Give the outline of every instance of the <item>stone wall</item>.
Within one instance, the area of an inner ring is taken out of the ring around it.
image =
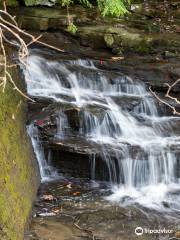
[[[4,94],[1,87],[0,89],[0,240],[23,240],[24,230],[27,225],[31,210],[33,201],[35,197],[38,185],[39,175],[37,166],[31,146],[29,137],[27,135],[25,123],[26,119],[26,104],[22,98],[12,87],[9,82],[7,83]],[[11,73],[15,82],[22,88],[22,84],[18,84],[22,81],[18,69],[10,69]],[[3,72],[1,67],[0,72]]]

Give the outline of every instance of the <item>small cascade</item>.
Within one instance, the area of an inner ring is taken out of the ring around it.
[[[50,163],[51,159],[50,158],[50,151],[48,155],[49,155],[47,159],[45,157],[44,150],[39,137],[39,133],[38,129],[34,124],[30,124],[27,129],[29,135],[31,139],[33,148],[36,156],[36,158],[38,162],[40,172],[41,180],[42,182],[57,178],[58,176],[56,170],[52,167]]]
[[[177,131],[174,131],[176,125],[180,123],[180,118],[168,116],[161,116],[155,100],[142,82],[132,79],[117,72],[111,72],[106,70],[98,69],[92,61],[86,60],[72,60],[48,61],[37,55],[33,54],[28,57],[28,67],[24,72],[27,85],[27,91],[30,96],[38,98],[45,98],[74,107],[77,113],[78,121],[75,132],[71,126],[70,119],[72,116],[67,115],[65,110],[60,109],[57,118],[57,130],[55,137],[62,140],[71,137],[81,137],[99,146],[100,152],[100,157],[106,166],[105,179],[111,182],[113,194],[107,198],[110,200],[117,201],[125,205],[136,203],[160,210],[164,209],[163,203],[167,202],[169,207],[168,209],[180,211],[180,201],[177,196],[180,189],[179,185],[180,181],[179,174],[179,163],[178,150],[180,146],[180,137]],[[39,164],[42,178],[44,178],[50,170],[49,166],[44,158],[42,147],[38,138],[38,130],[30,125],[29,131]],[[89,169],[93,180],[97,179],[96,175],[97,171],[103,171],[97,162],[96,151],[89,156],[91,169]]]
[[[69,122],[68,124],[68,119],[65,113],[63,112],[59,112],[57,119],[57,137],[59,138],[63,138],[69,133],[70,129]]]

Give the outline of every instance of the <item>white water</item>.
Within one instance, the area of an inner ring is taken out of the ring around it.
[[[28,131],[28,133],[31,139],[32,145],[36,156],[37,162],[38,160],[40,174],[41,178],[41,182],[50,181],[48,180],[56,179],[58,176],[56,170],[47,163],[49,162],[45,159],[44,150],[43,152],[43,147],[39,138],[38,128],[32,124],[30,124],[27,129]]]
[[[160,210],[165,210],[163,203],[169,204],[168,210],[180,211],[180,197],[178,193],[180,190],[179,167],[178,150],[174,151],[173,147],[177,148],[180,147],[180,137],[173,131],[173,127],[180,119],[176,117],[162,117],[158,115],[158,110],[154,100],[143,84],[128,77],[116,74],[113,78],[105,71],[96,69],[92,62],[83,60],[59,62],[48,61],[36,55],[31,55],[28,59],[28,68],[25,72],[28,93],[30,96],[50,98],[58,102],[70,103],[83,110],[83,119],[80,123],[81,127],[79,132],[87,138],[94,142],[99,143],[102,147],[102,157],[108,168],[107,177],[112,183],[113,194],[107,198],[125,205],[134,203],[138,203],[144,206]],[[70,129],[67,116],[63,112],[59,112],[57,137],[63,138]],[[31,134],[33,144],[39,163],[42,178],[48,177],[46,171],[47,166],[43,157],[39,155],[41,151],[35,142],[33,134]],[[118,104],[116,99],[124,99],[134,98],[139,99],[140,103],[129,112],[124,109],[124,104]],[[93,154],[91,174],[95,180],[96,159]],[[89,106],[102,111],[100,116],[89,110]],[[132,149],[137,149],[134,154]]]

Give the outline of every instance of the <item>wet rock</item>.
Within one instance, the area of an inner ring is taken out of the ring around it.
[[[133,97],[125,96],[121,96],[119,97],[112,97],[112,98],[115,102],[117,104],[124,110],[132,111],[132,110],[143,102],[143,99],[139,97]]]
[[[127,160],[123,154],[124,144],[129,148],[129,155],[133,159],[143,159],[145,155],[144,151],[137,146],[128,146],[128,144],[124,143],[118,147],[119,152],[118,156],[114,150],[107,144],[102,146],[102,144],[89,140],[83,137],[79,137],[76,135],[75,137],[65,136],[65,138],[59,139],[52,138],[48,138],[48,141],[42,142],[45,149],[45,153],[46,157],[51,156],[51,163],[59,172],[69,176],[72,176],[82,178],[93,178],[97,180],[102,180],[111,181],[115,182],[123,181],[123,173],[119,172],[120,168],[116,167],[116,176],[122,176],[118,179],[114,178],[114,175],[111,179],[110,174],[111,176],[110,170],[111,171],[108,167],[108,161],[112,161],[113,165],[118,166],[120,160],[125,161]],[[91,171],[93,168],[93,163],[95,166],[93,174]],[[104,160],[107,159],[107,162]],[[101,171],[98,170],[101,169]]]
[[[33,229],[31,233],[27,234],[25,239],[28,240],[50,240],[48,239],[55,240],[63,239],[74,240],[79,240],[79,239],[78,235],[81,233],[74,227],[73,226],[73,219],[72,221],[69,217],[63,224],[63,222],[61,223],[58,218],[52,218],[50,219],[41,219],[41,222],[39,219],[35,219],[33,224],[32,225],[32,229]]]
[[[167,87],[165,83],[172,84],[178,79],[180,78],[180,67],[178,62],[179,60],[175,58],[167,60],[161,58],[157,59],[155,58],[157,57],[152,57],[148,56],[144,57],[131,56],[131,58],[125,58],[124,60],[116,61],[118,62],[112,61],[105,61],[102,65],[98,64],[98,67],[101,68],[111,71],[111,70],[120,72],[131,77],[131,78],[135,80],[139,80],[147,84],[147,86],[151,85],[153,89],[157,91],[158,92],[165,92],[167,91]],[[172,92],[178,94],[180,90],[180,84],[178,84],[174,87]],[[136,63],[136,65],[133,64]]]
[[[93,83],[88,83],[91,85],[97,88],[96,89],[96,90],[100,90],[102,91],[106,89],[103,89],[104,84],[106,81],[110,84],[115,84],[119,81],[123,81],[123,79],[127,78],[119,71],[109,71],[109,70],[104,68],[104,69],[99,68],[99,66],[103,66],[104,65],[104,61],[100,59],[98,60],[100,61],[95,61],[92,63],[96,66],[88,67],[80,66],[75,64],[71,65],[69,64],[67,65],[68,69],[74,73],[76,73],[79,78],[79,81],[86,89],[88,85],[84,85],[86,84],[86,79],[91,79],[91,82]]]
[[[64,131],[68,130],[66,133],[73,134],[83,132],[84,135],[86,131],[86,129],[82,129],[82,126],[88,125],[85,118],[85,114],[91,114],[92,117],[96,117],[99,121],[100,122],[102,121],[106,113],[107,109],[102,107],[98,108],[96,105],[90,104],[79,108],[73,104],[69,103],[60,103],[52,103],[47,106],[46,106],[42,104],[51,103],[49,101],[42,103],[40,99],[40,103],[37,104],[37,108],[30,105],[30,109],[33,110],[33,111],[29,117],[29,121],[34,121],[35,124],[40,128],[41,136],[42,138],[46,138],[47,136],[51,136],[55,135],[58,131],[58,125],[63,117],[63,115],[66,119],[67,123],[68,126],[64,126],[63,125],[61,131],[59,128],[59,132],[60,130],[62,135]],[[68,129],[70,130],[66,129],[64,128],[70,128]]]
[[[110,204],[104,197],[110,194],[108,187],[104,186],[102,191],[99,191],[99,187],[95,186],[86,180],[84,178],[82,181],[71,178],[68,182],[66,179],[48,183],[44,183],[41,187],[39,193],[39,206],[34,208],[34,212],[43,212],[46,207],[47,216],[53,209],[61,209],[58,215],[50,217],[46,216],[34,218],[31,227],[31,231],[27,234],[28,238],[25,240],[31,240],[30,235],[35,237],[39,240],[42,238],[46,240],[49,237],[54,240],[59,240],[59,235],[64,239],[75,239],[80,236],[84,239],[88,239],[92,237],[92,235],[97,239],[112,240],[130,240],[128,239],[136,240],[137,238],[134,232],[136,227],[140,226],[144,228],[154,229],[154,226],[170,229],[175,229],[174,223],[174,219],[168,219],[162,214],[158,212],[158,214],[152,210],[150,210],[144,214],[144,210],[137,207],[125,207],[115,204]],[[41,196],[48,193],[54,195],[59,200],[50,205],[49,206],[47,201],[45,206],[41,201]],[[142,238],[137,237],[144,240],[152,240],[152,234],[144,234]],[[80,192],[79,197],[72,194],[76,192]],[[155,239],[164,236],[153,235]],[[71,184],[71,189],[67,188],[67,184]],[[174,233],[170,236],[173,237]]]

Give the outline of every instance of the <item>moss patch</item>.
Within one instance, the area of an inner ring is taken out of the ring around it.
[[[11,85],[7,84],[4,94],[0,88],[0,134],[1,138],[0,143],[0,215],[0,240],[22,240],[23,238],[24,228],[31,209],[33,199],[37,189],[37,175],[35,170],[34,157],[32,153],[31,145],[26,133],[25,120],[25,112],[26,106],[19,94],[13,90]],[[18,71],[16,69],[12,72],[15,82],[20,82]]]

